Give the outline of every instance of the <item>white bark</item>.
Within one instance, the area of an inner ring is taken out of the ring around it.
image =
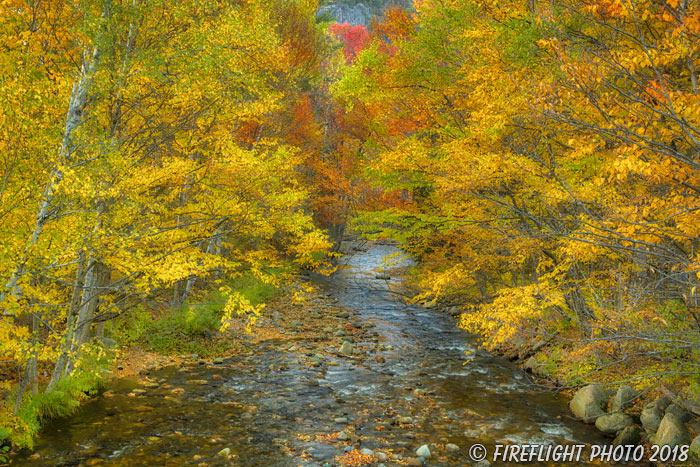
[[[83,116],[87,104],[88,92],[96,69],[98,53],[96,48],[91,55],[85,57],[78,79],[74,83],[65,122],[60,153],[57,163],[51,170],[36,217],[34,229],[25,247],[24,251],[4,289],[0,294],[0,303],[4,302],[8,294],[12,294],[18,297],[22,295],[18,285],[25,272],[31,256],[31,251],[38,241],[51,216],[51,212],[54,205],[56,189],[64,177],[60,167],[70,164],[73,160],[73,154],[75,150],[74,139],[75,130],[79,127],[83,120]]]

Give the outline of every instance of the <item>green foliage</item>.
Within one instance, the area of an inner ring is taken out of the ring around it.
[[[187,305],[170,311],[158,319],[151,321],[141,334],[145,343],[152,349],[163,354],[188,354],[195,353],[204,357],[210,357],[224,354],[231,350],[234,344],[228,340],[218,339],[213,339],[212,335],[219,329],[227,299],[225,295],[218,291],[212,293],[205,302]],[[254,305],[264,303],[274,297],[278,290],[273,284],[267,283],[251,274],[246,274],[227,281],[226,285],[232,290],[239,293]]]
[[[237,291],[245,297],[253,305],[264,303],[275,297],[279,292],[279,288],[272,284],[264,282],[258,278],[251,274],[245,274],[229,281],[229,285],[232,290]],[[280,269],[276,269],[269,272],[276,276],[284,272]],[[225,298],[219,294],[218,302],[225,302]]]
[[[169,312],[164,316],[152,322],[145,336],[145,342],[152,349],[162,354],[195,353],[207,357],[230,350],[230,345],[226,343],[213,341],[210,336],[219,326],[221,314],[220,309],[210,304],[204,304],[199,306],[187,307]]]
[[[16,416],[5,415],[0,421],[0,440],[6,438],[11,444],[20,448],[32,448],[34,439],[44,421],[52,418],[68,416],[74,413],[81,401],[96,394],[103,385],[105,372],[111,365],[114,355],[110,352],[105,352],[101,346],[95,345],[86,349],[70,377],[60,380],[52,391],[36,395],[25,393],[24,400]],[[5,406],[0,409],[0,413],[9,415],[12,411],[12,402],[16,399],[17,387],[5,401]]]
[[[128,346],[138,341],[149,328],[152,322],[152,314],[140,306],[136,306],[113,321],[106,324],[106,332],[123,346]]]
[[[542,38],[542,29],[538,28],[534,18],[527,17],[525,18],[511,18],[499,25],[498,30],[500,41],[505,44],[505,57],[510,61],[517,65],[532,67],[539,65],[541,62],[539,55],[539,49],[535,43]]]

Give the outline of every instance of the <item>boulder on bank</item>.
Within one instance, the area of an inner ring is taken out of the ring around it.
[[[622,446],[637,445],[641,441],[643,429],[637,425],[633,425],[625,428],[619,432],[613,442],[613,446]]]
[[[576,417],[580,418],[587,423],[594,423],[597,418],[605,413],[608,403],[608,393],[602,389],[600,385],[593,384],[584,387],[578,390],[569,404],[571,410]]]
[[[612,405],[612,412],[621,412],[631,407],[634,403],[634,401],[637,397],[637,392],[628,385],[622,385],[617,391],[613,400]]]
[[[659,426],[653,443],[660,446],[666,445],[671,446],[686,445],[690,443],[690,437],[687,429],[682,421],[677,416],[672,413],[666,413]]]
[[[602,432],[606,434],[615,434],[634,424],[634,419],[630,416],[626,414],[617,412],[617,413],[604,414],[598,417],[595,422],[595,426]]]
[[[660,408],[652,402],[645,407],[642,412],[640,418],[642,425],[647,433],[651,434],[657,431],[664,415]]]
[[[538,377],[542,378],[546,378],[550,375],[544,364],[538,362],[535,356],[532,356],[523,364],[523,368]]]
[[[690,445],[690,449],[691,455],[693,455],[696,459],[700,457],[700,434],[693,439],[693,440]]]
[[[689,413],[683,408],[676,404],[670,404],[665,411],[667,413],[671,413],[675,415],[683,422],[689,421],[691,417]]]

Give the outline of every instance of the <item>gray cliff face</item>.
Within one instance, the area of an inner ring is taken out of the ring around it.
[[[400,6],[406,8],[412,8],[413,4],[413,0],[368,0],[367,2],[347,0],[338,0],[326,4],[320,7],[316,16],[329,16],[335,19],[336,23],[348,23],[352,25],[356,25],[361,24],[366,26],[370,24],[371,18],[376,16],[381,17],[385,9],[392,6]]]
[[[372,16],[372,12],[370,8],[362,3],[354,5],[338,4],[332,3],[320,7],[317,14],[319,17],[320,15],[329,16],[335,19],[337,23],[348,23],[352,25],[356,25],[360,24],[364,25],[368,25]]]

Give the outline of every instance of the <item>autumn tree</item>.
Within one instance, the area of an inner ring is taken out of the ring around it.
[[[696,185],[694,170],[698,154],[697,69],[697,11],[687,3],[625,2],[424,2],[418,4],[416,14],[390,15],[371,46],[357,57],[334,91],[349,109],[365,108],[372,133],[363,143],[368,169],[384,188],[405,190],[410,204],[366,212],[359,220],[360,227],[394,237],[421,260],[418,300],[462,304],[464,328],[483,334],[488,348],[503,347],[516,335],[533,335],[555,344],[551,355],[565,380],[604,377],[619,378],[624,366],[639,369],[629,377],[642,387],[671,374],[688,383],[697,370],[691,356],[698,352],[696,307]]]

